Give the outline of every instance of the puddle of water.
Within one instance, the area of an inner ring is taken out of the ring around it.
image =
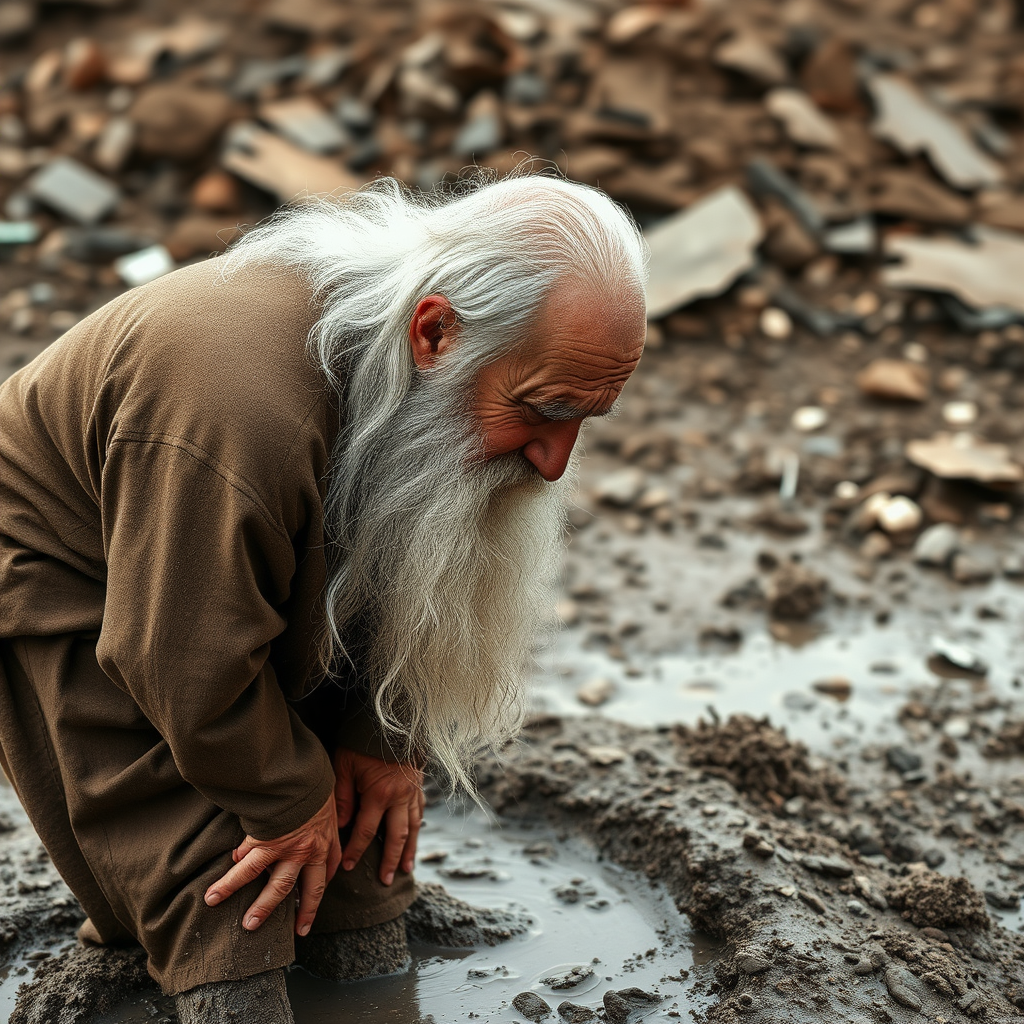
[[[598,1008],[606,990],[637,986],[663,995],[662,1002],[643,1015],[644,1021],[675,1020],[709,1004],[690,990],[718,951],[714,942],[695,934],[662,888],[604,861],[582,840],[557,835],[549,826],[519,823],[491,826],[479,811],[466,817],[439,807],[429,810],[420,842],[421,855],[445,855],[417,866],[419,881],[439,881],[453,894],[475,905],[499,908],[523,906],[535,920],[528,933],[495,947],[476,950],[449,950],[417,945],[410,969],[405,973],[348,984],[329,983],[299,970],[289,971],[288,986],[297,1024],[342,1024],[367,1021],[412,1024],[521,1018],[510,1003],[518,992],[536,991],[555,1008],[564,999]],[[139,1024],[153,1021],[151,1000],[131,1001],[98,1019],[97,1024]],[[594,971],[575,987],[558,991],[546,980],[575,968]]]
[[[998,581],[986,591],[986,600],[1002,602],[1012,610],[1005,621],[978,621],[971,608],[951,606],[913,611],[901,609],[894,623],[880,626],[866,616],[832,611],[810,636],[800,635],[797,645],[774,637],[763,617],[752,625],[746,623],[742,640],[736,645],[684,643],[670,653],[631,651],[628,661],[610,658],[602,647],[587,645],[583,628],[565,630],[541,662],[536,693],[538,709],[568,716],[594,712],[576,698],[577,689],[590,678],[603,677],[615,683],[614,696],[600,707],[600,715],[645,727],[709,717],[709,705],[723,718],[732,713],[766,715],[804,742],[819,748],[834,745],[838,737],[861,741],[899,734],[894,715],[912,686],[965,677],[946,666],[939,672],[931,655],[934,635],[957,639],[978,652],[991,667],[985,677],[972,676],[959,684],[1003,695],[1019,694],[1024,671],[1019,623],[1024,622],[1024,590]],[[813,682],[839,676],[852,683],[851,697],[843,703],[813,690]]]

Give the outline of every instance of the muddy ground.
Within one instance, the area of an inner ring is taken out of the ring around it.
[[[551,819],[562,842],[583,835],[603,857],[661,885],[695,929],[718,942],[713,963],[697,971],[689,950],[671,951],[644,989],[656,1003],[604,996],[637,987],[619,970],[604,988],[575,998],[603,1019],[703,1019],[1012,1021],[1024,1017],[1024,709],[1020,645],[1024,590],[1013,575],[1020,519],[990,522],[976,511],[992,497],[963,485],[975,520],[960,529],[961,546],[994,567],[992,580],[964,585],[948,578],[948,570],[914,564],[908,539],[881,559],[867,559],[846,511],[837,517],[831,479],[816,494],[812,468],[794,504],[779,507],[773,478],[747,479],[749,462],[733,451],[758,395],[799,397],[799,389],[818,387],[832,357],[817,342],[796,340],[788,357],[766,372],[753,353],[733,358],[734,370],[749,380],[730,400],[707,407],[684,391],[689,372],[717,357],[710,343],[671,344],[645,358],[621,417],[591,429],[560,610],[566,623],[538,672],[538,712],[518,745],[480,767],[482,791],[508,828]],[[2,938],[8,970],[28,981],[11,1021],[84,1022],[147,983],[136,953],[64,953],[82,916],[7,794],[2,857]],[[866,413],[908,433],[927,428],[928,408],[910,414],[869,404],[851,391],[836,411],[832,431],[850,430]],[[644,487],[668,490],[667,515],[607,503],[608,478],[639,465]],[[622,437],[683,437],[693,421],[705,424],[700,446],[674,441],[668,455],[623,457]],[[573,949],[574,959],[601,958],[613,920],[606,916]],[[936,637],[963,644],[990,664],[964,667],[934,654]],[[538,972],[552,953],[528,937],[508,955]],[[496,998],[487,1020],[525,1019],[507,1000]],[[786,425],[768,426],[759,445],[786,442]],[[683,989],[667,981],[674,961],[692,975]],[[150,993],[151,1012],[173,1021],[173,1009]],[[787,586],[793,618],[771,614]],[[868,471],[881,477],[897,459],[881,454]],[[476,897],[485,906],[503,901],[498,891]],[[437,851],[428,828],[421,851]]]

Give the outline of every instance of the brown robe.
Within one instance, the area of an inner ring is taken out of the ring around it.
[[[246,833],[265,840],[283,835],[309,819],[325,802],[334,783],[327,742],[387,756],[370,714],[337,687],[300,701],[317,683],[316,652],[325,571],[322,512],[324,479],[338,423],[337,407],[304,349],[317,313],[306,285],[289,270],[251,269],[223,279],[220,260],[212,259],[126,293],[78,324],[0,388],[0,744],[4,765],[48,850],[102,935],[131,934],[148,949],[151,972],[169,993],[283,966],[293,959],[291,900],[253,935],[240,929],[240,917],[262,885],[256,882],[216,909],[202,903],[205,888],[230,866],[230,851]],[[317,928],[359,927],[393,918],[412,901],[412,879],[399,873],[391,889],[376,883],[370,854],[353,873],[340,872],[317,919]]]

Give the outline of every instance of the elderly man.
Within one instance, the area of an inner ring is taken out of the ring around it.
[[[550,177],[524,176],[469,186],[443,199],[414,196],[387,179],[337,202],[301,205],[251,232],[230,253],[126,293],[80,323],[0,389],[0,742],[4,766],[53,860],[89,915],[82,936],[98,943],[135,938],[146,948],[151,975],[176,998],[182,1020],[291,1021],[281,968],[298,959],[336,978],[396,967],[368,950],[405,948],[401,916],[415,896],[411,874],[423,806],[422,767],[469,791],[473,754],[515,733],[523,712],[522,671],[547,608],[563,527],[566,473],[583,420],[609,412],[640,357],[645,330],[643,242],[631,221],[598,191]]]

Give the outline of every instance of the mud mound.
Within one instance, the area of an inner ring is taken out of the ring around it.
[[[955,927],[988,929],[990,923],[985,907],[985,899],[965,877],[947,877],[934,872],[918,872],[894,886],[889,893],[890,904],[902,911],[902,916],[920,928],[929,927],[941,929]]]
[[[694,729],[681,724],[675,727],[675,735],[691,765],[702,768],[708,774],[725,780],[745,795],[759,799],[778,810],[786,800],[796,797],[840,806],[847,802],[846,780],[830,765],[812,766],[807,748],[802,743],[790,741],[784,731],[772,727],[767,718],[756,719],[747,715],[732,715],[725,722],[709,724],[702,719]]]
[[[17,1002],[8,1024],[85,1024],[98,1014],[110,1009],[129,994],[144,989],[156,989],[146,970],[144,953],[141,948],[117,949],[78,946],[41,964],[36,970],[33,980],[19,989]]]
[[[418,896],[404,915],[408,939],[445,947],[462,948],[485,945],[492,946],[525,932],[533,921],[526,915],[511,911],[474,907],[454,897],[437,884],[427,883],[418,886]]]

